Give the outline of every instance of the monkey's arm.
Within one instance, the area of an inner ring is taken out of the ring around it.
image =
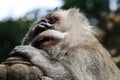
[[[66,68],[60,63],[56,60],[50,58],[50,56],[46,54],[47,53],[42,50],[39,50],[29,45],[23,46],[24,45],[15,47],[15,49],[11,52],[12,56],[14,54],[18,54],[28,58],[31,62],[41,68],[45,74],[45,76],[51,77],[53,80],[69,80],[73,79],[73,77],[69,71],[70,70],[66,70]]]

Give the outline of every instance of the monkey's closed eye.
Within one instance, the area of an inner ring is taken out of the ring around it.
[[[48,23],[53,24],[55,24],[59,19],[60,18],[54,16],[47,19],[49,20]]]

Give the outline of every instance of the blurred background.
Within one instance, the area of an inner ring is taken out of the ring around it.
[[[0,62],[4,61],[8,56],[8,55],[13,48],[18,45],[20,45],[22,39],[30,26],[35,20],[40,18],[41,16],[45,15],[48,11],[52,10],[57,7],[64,8],[62,9],[67,9],[73,7],[79,8],[81,12],[82,12],[86,15],[90,22],[94,27],[93,27],[95,30],[97,34],[97,37],[103,45],[105,47],[108,49],[113,59],[120,68],[120,0],[0,0]]]

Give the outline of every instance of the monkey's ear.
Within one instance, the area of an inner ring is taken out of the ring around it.
[[[70,15],[73,15],[79,12],[79,9],[77,8],[71,8],[68,10]]]

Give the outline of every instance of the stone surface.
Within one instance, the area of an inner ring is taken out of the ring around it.
[[[46,79],[42,77],[43,75],[42,71],[37,67],[33,65],[29,62],[28,62],[25,60],[19,57],[11,57],[9,58],[4,62],[1,64],[0,65],[0,80],[51,80],[49,79],[50,78]]]

